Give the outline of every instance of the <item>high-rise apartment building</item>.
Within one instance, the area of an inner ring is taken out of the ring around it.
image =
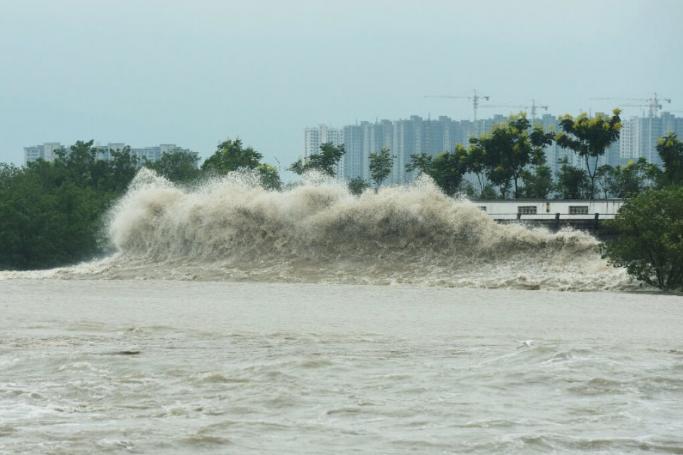
[[[661,116],[635,117],[622,121],[622,129],[620,137],[619,154],[622,160],[635,160],[642,157],[650,162],[661,165],[661,160],[656,150],[657,140],[662,136],[672,132],[677,134],[679,137],[683,137],[683,118],[678,118],[668,112],[662,112]]]
[[[320,152],[320,146],[326,143],[331,143],[334,145],[344,145],[344,134],[343,129],[335,129],[323,124],[320,125],[315,127],[306,128],[304,134],[304,151],[303,158],[305,159],[311,155]],[[339,162],[336,174],[339,176],[343,174],[343,162]]]
[[[552,144],[544,148],[546,160],[546,164],[554,174],[559,172],[562,163],[566,161],[570,165],[581,168],[585,167],[585,161],[571,150],[560,147],[557,143],[553,142]],[[560,132],[559,119],[551,114],[544,114],[533,121],[533,125],[541,126],[547,132]],[[604,155],[599,158],[597,167],[607,164],[614,166],[621,164],[619,157],[619,145],[618,142],[609,146]]]
[[[41,145],[31,146],[24,148],[25,158],[26,163],[40,159],[47,161],[53,161],[56,157],[57,150],[63,150],[68,154],[70,149],[58,143],[46,143]],[[158,161],[164,153],[171,152],[177,150],[189,152],[189,149],[184,149],[174,144],[162,144],[158,146],[135,148],[130,148],[131,154],[137,157],[141,164],[145,161]],[[93,147],[96,159],[106,161],[111,160],[114,152],[120,152],[129,146],[123,143],[110,143],[106,145],[98,145]]]
[[[506,117],[499,115],[475,122],[469,121],[455,121],[443,115],[437,119],[427,119],[414,115],[407,119],[393,121],[389,120],[379,120],[375,122],[364,121],[354,125],[344,126],[343,131],[343,141],[346,153],[342,159],[342,171],[339,175],[346,179],[358,177],[370,180],[369,165],[370,154],[387,146],[394,157],[393,169],[386,182],[396,184],[405,183],[414,179],[414,173],[406,172],[406,165],[410,162],[411,156],[424,153],[432,156],[444,151],[453,150],[457,144],[468,144],[469,138],[477,136],[477,132],[487,133],[496,125],[505,121]]]
[[[370,154],[386,147],[390,149],[394,157],[394,166],[386,182],[396,184],[410,182],[414,177],[413,173],[405,172],[411,156],[423,153],[433,156],[441,152],[454,150],[457,144],[467,145],[470,138],[490,132],[495,126],[504,122],[508,118],[500,115],[474,122],[469,120],[457,121],[445,116],[433,120],[414,115],[407,119],[369,122],[365,121],[344,127],[340,130],[321,126],[305,129],[305,156],[318,150],[321,143],[341,140],[346,152],[340,163],[337,175],[346,180],[357,177],[370,180],[369,165]],[[599,158],[598,167],[607,164],[615,166],[643,157],[656,164],[661,164],[656,149],[656,139],[669,132],[674,132],[683,138],[683,120],[665,112],[658,117],[635,118],[624,121],[620,139],[608,147],[604,155]],[[583,159],[570,150],[565,149],[555,143],[545,148],[546,162],[554,173],[558,172],[563,161],[580,168],[585,166]],[[533,124],[542,126],[546,132],[560,131],[558,118],[548,113],[533,120]],[[337,135],[331,136],[330,131]]]
[[[25,158],[25,162],[29,163],[28,162],[40,159],[47,161],[53,161],[56,157],[56,152],[65,148],[59,143],[52,143],[45,143],[41,145],[30,146],[24,148]]]

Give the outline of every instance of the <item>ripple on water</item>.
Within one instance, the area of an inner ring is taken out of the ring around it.
[[[178,439],[178,442],[182,445],[189,446],[196,449],[203,448],[214,448],[232,445],[232,442],[229,438],[207,434],[200,431],[199,433]]]
[[[102,314],[87,301],[73,306],[73,282],[59,308],[65,319],[115,319],[110,328],[84,324],[76,330],[60,330],[55,323],[39,329],[4,322],[0,355],[0,454],[168,453],[172,454],[359,453],[476,453],[683,453],[683,382],[678,301],[665,299],[659,320],[655,311],[661,295],[622,311],[628,296],[537,293],[363,288],[352,291],[373,296],[346,307],[349,288],[206,284],[186,289],[187,283],[144,283],[134,292],[152,290],[165,300],[144,310],[138,301],[127,303],[135,283],[117,283],[126,293]],[[27,307],[41,308],[33,292],[16,306],[18,314],[28,314]],[[314,292],[322,293],[301,306],[288,300]],[[325,311],[310,311],[331,292],[339,294],[339,301],[319,303]],[[246,288],[265,300],[239,299]],[[204,293],[189,309],[186,295]],[[55,283],[40,283],[52,295]],[[140,351],[134,355],[111,355],[123,351]],[[432,306],[429,300],[441,294],[443,299]],[[575,308],[590,309],[591,318]],[[28,320],[44,316],[35,310]]]
[[[628,382],[615,380],[602,377],[596,377],[586,381],[583,381],[578,384],[568,387],[568,391],[580,395],[592,395],[615,394],[625,394],[633,391],[633,387],[631,383]]]

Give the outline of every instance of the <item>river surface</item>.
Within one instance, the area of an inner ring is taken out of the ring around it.
[[[166,453],[170,454],[219,453],[253,454],[386,453],[683,453],[683,297],[640,293],[574,292],[269,283],[7,279],[0,284],[0,454]]]

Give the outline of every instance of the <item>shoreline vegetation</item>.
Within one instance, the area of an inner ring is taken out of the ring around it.
[[[467,146],[459,145],[453,150],[433,155],[412,155],[405,169],[413,175],[426,174],[449,196],[460,194],[479,199],[571,199],[622,198],[627,200],[610,227],[618,234],[604,245],[603,252],[610,263],[625,269],[638,280],[670,292],[683,291],[683,143],[672,133],[659,139],[657,149],[662,162],[662,169],[642,158],[622,166],[598,165],[608,146],[619,138],[621,126],[620,111],[616,108],[612,114],[562,116],[559,132],[547,132],[531,123],[524,114],[514,115],[487,134],[471,139]],[[263,156],[251,147],[245,147],[239,138],[220,143],[212,155],[202,163],[196,153],[180,150],[164,153],[157,162],[139,161],[127,148],[112,152],[111,160],[97,160],[93,141],[78,141],[67,150],[58,151],[53,161],[34,160],[21,167],[0,163],[0,270],[44,269],[71,264],[105,254],[109,245],[102,234],[106,213],[125,192],[139,169],[145,166],[174,183],[187,184],[245,169],[255,173],[264,188],[279,191],[285,188],[275,167],[262,161]],[[391,150],[384,148],[369,154],[370,181],[355,177],[348,182],[349,191],[356,196],[372,188],[376,193],[390,174],[394,160]],[[288,169],[300,175],[313,170],[334,178],[337,166],[344,154],[344,147],[327,143],[320,146],[320,151],[292,164]],[[554,142],[574,153],[582,167],[575,167],[565,159],[554,177],[545,161],[544,148]],[[472,185],[464,178],[470,174],[478,184]]]

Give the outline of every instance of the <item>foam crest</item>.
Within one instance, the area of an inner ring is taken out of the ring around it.
[[[466,199],[454,199],[445,195],[425,176],[411,185],[383,188],[377,193],[370,190],[358,197],[351,195],[344,186],[320,175],[307,175],[300,184],[282,192],[266,190],[259,185],[257,176],[246,173],[234,173],[222,178],[214,178],[194,187],[177,186],[145,169],[136,176],[128,192],[110,212],[108,227],[109,237],[118,254],[94,267],[85,265],[60,271],[60,277],[99,276],[110,278],[238,280],[386,284],[401,283],[430,286],[512,287],[578,290],[622,289],[631,285],[623,270],[611,268],[599,255],[597,241],[586,233],[569,230],[553,234],[541,229],[531,229],[518,225],[499,225]]]

